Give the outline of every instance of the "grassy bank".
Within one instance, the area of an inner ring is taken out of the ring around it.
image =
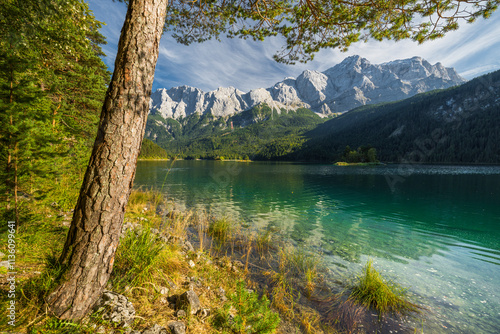
[[[419,308],[400,311],[401,300],[405,300],[404,291],[396,290],[401,299],[387,309],[380,309],[378,305],[359,297],[361,288],[340,281],[340,293],[327,284],[328,272],[318,255],[305,249],[292,247],[273,230],[249,231],[225,217],[212,217],[203,212],[176,210],[175,205],[166,202],[161,194],[147,191],[136,191],[131,195],[127,210],[122,238],[115,259],[115,265],[107,289],[123,295],[134,305],[136,312],[133,328],[141,331],[156,323],[165,327],[172,321],[179,320],[185,323],[189,333],[339,333],[361,332],[381,325],[379,321],[374,321],[370,310],[378,310],[382,319],[391,319],[392,314],[417,313]],[[57,283],[61,272],[56,260],[61,251],[69,225],[71,213],[60,211],[57,207],[41,206],[30,221],[23,225],[17,234],[16,331],[24,333],[119,333],[124,331],[95,313],[79,324],[64,322],[50,316],[44,304],[47,295]],[[172,298],[190,290],[197,292],[204,311],[200,314],[180,316],[172,304]],[[392,293],[395,287],[380,279],[378,294]],[[2,313],[6,311],[8,301],[7,294],[2,293],[0,299]],[[5,317],[0,320],[0,329],[11,330]],[[2,252],[6,254],[6,235],[2,232]],[[373,276],[374,270],[372,266],[367,273]],[[370,295],[370,287],[362,293]]]
[[[336,162],[334,165],[339,166],[370,166],[383,165],[383,163],[379,162],[375,162],[357,163],[340,162]]]

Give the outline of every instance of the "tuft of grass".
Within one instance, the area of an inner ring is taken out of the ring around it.
[[[406,290],[407,290],[392,282],[385,280],[374,267],[370,259],[365,266],[362,275],[359,276],[356,284],[351,287],[350,299],[363,305],[368,308],[373,308],[378,311],[380,317],[389,313],[399,315],[406,315],[412,313],[418,313],[422,308],[406,299]]]
[[[306,283],[305,286],[306,292],[308,297],[312,297],[311,296],[316,286],[317,271],[316,270],[312,268],[307,268],[305,274]]]
[[[191,211],[180,213],[172,213],[169,220],[167,224],[169,231],[173,236],[183,239],[187,239],[187,231],[189,226],[194,223],[195,217],[194,213]]]
[[[280,252],[280,267],[285,267],[290,268],[293,274],[299,277],[305,290],[307,297],[311,297],[313,292],[316,287],[319,277],[319,272],[321,264],[321,260],[320,257],[302,248],[288,248]]]
[[[295,314],[294,310],[295,306],[295,301],[297,292],[293,287],[289,279],[290,274],[289,269],[289,259],[285,250],[281,250],[278,259],[278,271],[271,270],[263,273],[265,276],[269,276],[271,279],[272,288],[271,292],[272,302],[273,306],[288,318],[293,319],[295,318]]]
[[[291,265],[297,272],[305,275],[308,271],[310,276],[317,276],[318,271],[321,261],[320,257],[313,253],[309,252],[302,248],[294,248],[287,251],[286,257],[287,257]]]
[[[231,239],[234,229],[230,220],[224,217],[225,218],[216,219],[210,222],[208,229],[208,234],[219,241],[221,243],[225,243]]]
[[[361,305],[349,299],[350,298],[345,299],[343,294],[341,293],[326,298],[320,301],[322,305],[321,313],[325,314],[324,321],[327,323],[332,324],[343,333],[354,333],[365,317],[366,309]]]
[[[302,248],[284,247],[279,251],[276,265],[278,269],[263,272],[264,275],[270,277],[272,289],[270,294],[273,306],[288,319],[300,324],[307,333],[321,332],[319,329],[321,323],[319,320],[320,316],[316,313],[305,310],[303,306],[299,304],[301,297],[300,289],[305,289],[308,298],[311,296],[317,284],[319,275],[320,260],[318,257]]]
[[[299,317],[300,324],[305,333],[310,334],[317,333],[323,331],[318,331],[318,328],[320,328],[321,322],[321,317],[318,312],[312,309],[303,309]]]
[[[255,246],[256,250],[261,257],[262,258],[263,258],[265,254],[269,253],[269,252],[272,247],[272,237],[271,230],[267,229],[263,231],[259,231],[256,236],[255,241]]]
[[[149,228],[143,228],[139,231],[129,230],[126,236],[121,240],[115,256],[115,262],[111,279],[113,286],[123,290],[127,286],[140,286],[146,282],[151,281],[153,276],[163,258],[163,254],[164,244],[151,232]]]
[[[134,190],[130,195],[128,204],[134,205],[139,204],[145,204],[149,203],[158,204],[162,203],[164,200],[163,196],[160,192],[152,190]]]
[[[152,190],[135,190],[131,192],[127,206],[127,212],[132,213],[139,214],[144,213],[144,211],[152,210],[155,211],[158,205],[162,204],[164,201],[164,197],[160,192]]]

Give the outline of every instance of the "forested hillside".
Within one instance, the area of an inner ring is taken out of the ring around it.
[[[152,140],[166,150],[169,156],[192,159],[200,158],[211,159],[237,159],[280,160],[299,149],[306,139],[302,135],[324,121],[317,115],[308,109],[299,109],[295,111],[282,111],[278,113],[266,105],[262,105],[230,117],[222,117],[216,118],[209,114],[202,115],[194,114],[180,120],[170,119],[166,120],[156,115],[149,115],[147,128],[153,131],[146,132],[146,137]]]
[[[475,79],[458,87],[426,93],[398,102],[358,108],[322,124],[307,134],[309,139],[302,150],[293,155],[289,159],[333,161],[341,159],[347,145],[354,148],[364,145],[370,145],[376,148],[378,157],[381,161],[396,162],[483,163],[500,163],[500,70]]]
[[[168,157],[167,152],[149,139],[144,139],[142,143],[141,149],[139,157],[141,159],[167,159]]]
[[[33,204],[47,202],[68,210],[74,205],[96,133],[100,110],[110,75],[100,57],[102,53],[100,45],[106,42],[98,30],[102,24],[95,19],[84,0],[75,0],[71,6],[55,7],[49,2],[26,0],[21,7],[14,1],[3,2],[0,13],[0,112],[1,129],[0,136],[0,193],[1,211],[4,221],[14,220],[21,224],[28,216],[33,214]]]

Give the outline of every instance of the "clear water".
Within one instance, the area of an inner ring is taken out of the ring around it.
[[[408,288],[420,304],[427,306],[429,311],[424,322],[415,324],[419,332],[432,333],[500,333],[500,166],[409,166],[395,165],[368,167],[342,167],[327,165],[279,163],[250,163],[203,161],[176,161],[172,167],[170,162],[140,161],[134,186],[160,189],[172,198],[188,207],[203,208],[214,213],[231,216],[257,229],[275,227],[294,242],[314,247],[323,252],[326,263],[338,274],[347,276],[359,271],[369,258],[373,260],[375,268],[389,278]]]

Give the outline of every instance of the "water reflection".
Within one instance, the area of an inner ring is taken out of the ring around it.
[[[399,167],[391,166],[360,168],[322,165],[273,164],[259,163],[245,164],[230,162],[198,161],[177,161],[172,167],[170,162],[148,162],[140,162],[135,182],[136,186],[163,188],[167,195],[177,200],[181,200],[189,207],[203,208],[217,214],[231,215],[258,228],[265,228],[272,223],[283,233],[298,242],[325,247],[326,252],[336,254],[352,262],[359,262],[362,254],[389,258],[395,261],[427,257],[449,251],[448,246],[463,240],[490,249],[500,250],[500,207],[497,202],[500,197],[500,167],[452,167],[446,166],[412,167],[412,173],[394,192],[387,184],[386,175],[398,172]],[[490,253],[484,260],[499,260],[498,254]]]

